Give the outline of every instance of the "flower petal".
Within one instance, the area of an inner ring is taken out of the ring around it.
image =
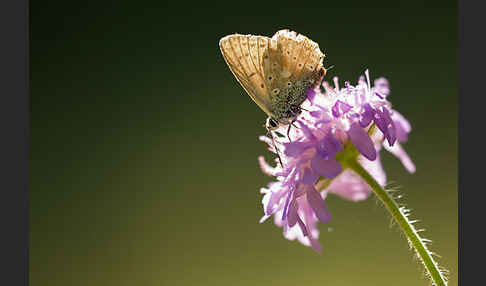
[[[317,173],[313,172],[311,168],[308,167],[304,169],[304,173],[302,179],[303,184],[310,185],[314,185],[314,183],[318,180],[319,176]]]
[[[298,198],[305,194],[305,192],[306,188],[310,185],[304,183],[303,181],[301,185],[300,183],[297,188],[295,190],[293,196],[294,194],[294,198]]]
[[[332,114],[335,117],[339,117],[343,114],[347,113],[350,109],[351,111],[352,106],[340,100],[337,100],[333,107],[331,108]]]
[[[408,134],[411,130],[411,126],[407,119],[397,111],[395,110],[394,109],[391,117],[395,126],[396,131],[396,135],[398,142],[406,142],[408,139]]]
[[[332,181],[330,185],[326,188],[325,192],[333,193],[345,199],[353,201],[358,201],[366,199],[370,195],[372,190],[370,188],[363,180],[350,170],[345,170],[344,172],[334,179]],[[367,160],[369,162],[375,162],[371,161]]]
[[[363,105],[364,112],[360,115],[362,116],[360,122],[361,127],[363,127],[363,128],[369,125],[373,119],[375,112],[371,105],[367,103],[368,104]]]
[[[386,134],[387,130],[387,125],[386,121],[383,116],[381,111],[377,109],[376,111],[375,109],[374,119],[373,119],[375,124],[378,128],[383,134]]]
[[[386,134],[388,127],[389,122],[387,122],[386,117],[384,114],[384,111],[379,110],[381,109],[377,109],[375,110],[374,121],[376,125],[383,134]]]
[[[276,170],[276,169],[270,166],[265,160],[263,156],[259,156],[258,159],[260,167],[263,173],[269,176],[275,176]]]
[[[266,215],[270,215],[274,213],[278,207],[277,206],[284,193],[285,192],[273,192],[271,194],[267,204],[265,208],[265,213]]]
[[[388,80],[382,77],[381,78],[375,79],[374,82],[374,86],[379,93],[386,98],[390,93],[390,90]]]
[[[331,132],[328,132],[325,137],[317,142],[317,147],[316,149],[318,154],[325,159],[332,158],[336,155],[337,152],[342,151],[342,148],[340,143],[336,138]]]
[[[342,102],[341,101],[340,107],[343,112],[343,114],[347,113],[348,112],[352,109],[352,106],[346,103]]]
[[[307,139],[312,141],[315,140],[316,140],[316,138],[309,127],[303,122],[300,120],[296,121],[298,122],[304,135]]]
[[[362,156],[358,156],[358,161],[367,172],[383,187],[386,185],[386,174],[381,163],[380,156],[379,152],[377,155],[377,159],[373,161],[368,160]],[[367,185],[364,181],[362,182]]]
[[[327,207],[319,192],[312,187],[308,188],[306,193],[307,197],[307,200],[309,204],[310,205],[319,221],[326,223],[330,221],[331,217]]]
[[[337,138],[331,133],[329,132],[326,136],[325,138],[327,143],[327,145],[329,152],[333,158],[335,156],[337,152],[343,151],[341,144]]]
[[[395,128],[396,132],[396,137],[399,143],[400,142],[406,142],[408,139],[408,134],[405,128],[400,121],[394,121]]]
[[[297,203],[295,199],[293,199],[290,203],[287,217],[289,226],[292,227],[297,223],[298,218],[298,214],[297,212],[298,208]]]
[[[365,130],[360,127],[357,123],[353,123],[347,133],[352,143],[363,156],[372,161],[376,159],[376,150],[373,143],[371,139]]]
[[[309,237],[310,242],[312,249],[316,252],[320,254],[322,253],[322,249],[317,239],[315,239],[311,237]]]
[[[306,226],[303,221],[302,221],[300,217],[297,217],[297,221],[302,232],[304,237],[308,236],[308,232]]]
[[[327,150],[326,146],[326,142],[324,138],[323,139],[318,141],[316,147],[316,151],[320,157],[321,157],[327,160],[328,159],[330,158],[330,155]]]
[[[408,155],[405,151],[401,146],[400,144],[396,144],[393,146],[391,146],[385,142],[384,141],[383,147],[388,151],[394,155],[398,158],[409,173],[413,173],[417,170],[414,164]]]
[[[412,130],[411,125],[407,119],[401,114],[398,111],[394,110],[393,111],[392,116],[391,116],[394,122],[400,122],[406,132],[408,133]]]
[[[284,146],[285,148],[284,153],[286,156],[293,157],[297,157],[301,154],[307,149],[312,146],[312,143],[308,142],[294,142],[285,143]]]
[[[307,100],[308,98],[311,103],[312,103],[314,99],[316,94],[315,90],[314,90],[311,88],[306,90]]]
[[[273,145],[272,139],[266,136],[258,136],[259,140],[267,144],[268,144],[268,150],[274,153],[276,153],[274,143]]]
[[[290,191],[287,196],[284,207],[282,217],[282,221],[285,221],[287,218],[288,207],[290,202],[290,198],[291,198],[293,192],[291,191]]]
[[[322,115],[322,111],[318,110],[314,110],[314,111],[309,112],[310,115],[315,118],[320,118]]]
[[[261,217],[259,221],[259,223],[262,223],[267,220],[270,216],[271,215],[265,215]]]
[[[388,142],[392,147],[396,140],[396,130],[394,125],[392,121],[392,123],[388,128],[388,132],[386,134],[386,138]]]
[[[311,167],[313,171],[322,176],[329,179],[333,178],[338,175],[341,171],[342,169],[341,164],[336,161],[336,160],[332,158],[327,160],[318,155],[315,155],[311,161]]]
[[[383,110],[382,114],[386,122],[387,126],[389,126],[387,125],[393,122],[391,121],[393,121],[389,112],[387,108],[383,106],[382,108]]]

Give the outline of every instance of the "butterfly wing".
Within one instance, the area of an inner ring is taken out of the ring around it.
[[[279,31],[272,37],[269,52],[269,58],[264,61],[264,73],[271,82],[267,83],[272,90],[284,88],[293,84],[297,84],[301,81],[316,78],[325,74],[325,70],[323,67],[323,61],[325,56],[321,51],[317,43],[302,35],[295,32],[285,29]]]
[[[320,50],[318,44],[304,36],[285,29],[279,31],[271,38],[259,36],[235,34],[224,37],[220,41],[220,48],[226,62],[237,79],[256,104],[271,117],[278,117],[279,109],[278,104],[288,93],[283,92],[295,85],[303,85],[305,81],[326,74],[323,65],[324,54]]]
[[[238,81],[256,104],[266,113],[272,117],[271,106],[271,102],[269,96],[267,84],[264,79],[262,64],[264,54],[268,47],[269,38],[260,36],[234,34],[225,37],[221,39],[219,45],[224,58],[230,69]]]

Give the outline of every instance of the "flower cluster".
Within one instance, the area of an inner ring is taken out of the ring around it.
[[[276,225],[282,227],[286,238],[292,240],[296,239],[320,253],[321,247],[318,241],[319,233],[316,222],[329,222],[331,217],[324,200],[328,193],[333,193],[350,200],[357,201],[367,198],[371,191],[370,187],[357,175],[342,165],[337,156],[345,152],[344,147],[351,143],[359,153],[357,160],[383,187],[386,182],[386,176],[381,164],[379,154],[382,147],[398,157],[409,172],[413,173],[416,168],[400,144],[406,141],[411,128],[409,122],[399,113],[391,108],[391,104],[387,99],[390,92],[388,81],[383,78],[376,79],[372,88],[367,70],[365,76],[361,76],[356,86],[352,86],[348,82],[340,89],[337,76],[333,79],[334,87],[326,82],[312,90],[307,90],[307,99],[302,105],[302,112],[291,129],[288,137],[281,134],[288,134],[285,126],[275,131],[275,140],[261,135],[260,140],[267,143],[270,151],[279,154],[283,164],[281,165],[275,160],[276,166],[272,167],[260,155],[259,160],[262,171],[266,174],[277,178],[260,191],[265,195],[262,200],[265,214],[260,221],[261,223],[273,214]]]

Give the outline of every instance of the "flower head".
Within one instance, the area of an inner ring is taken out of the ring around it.
[[[379,152],[382,146],[399,158],[409,172],[415,172],[415,166],[399,144],[407,141],[411,126],[403,116],[391,108],[391,104],[387,99],[390,92],[388,81],[384,78],[376,79],[372,88],[367,70],[354,87],[347,81],[341,89],[337,77],[333,78],[334,84],[333,88],[327,81],[322,83],[322,92],[320,86],[307,91],[308,98],[302,105],[302,112],[291,129],[288,137],[281,134],[287,134],[283,127],[276,130],[275,143],[267,136],[260,136],[260,140],[267,143],[271,152],[279,153],[282,163],[272,167],[260,155],[259,160],[262,171],[278,180],[261,189],[265,214],[260,221],[262,222],[273,214],[277,225],[283,227],[285,238],[292,240],[297,239],[305,245],[310,246],[317,252],[321,252],[318,236],[317,220],[325,223],[330,221],[331,216],[324,200],[328,193],[333,193],[350,200],[357,201],[367,198],[371,191],[370,187],[358,176],[344,166],[340,158],[352,155],[346,146],[353,146],[357,152],[354,156],[369,173],[382,185],[386,185],[386,176],[380,161]]]

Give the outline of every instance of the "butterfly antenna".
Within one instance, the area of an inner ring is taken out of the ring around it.
[[[331,66],[327,68],[326,69],[325,67],[326,71],[330,70],[334,68],[334,65]]]

